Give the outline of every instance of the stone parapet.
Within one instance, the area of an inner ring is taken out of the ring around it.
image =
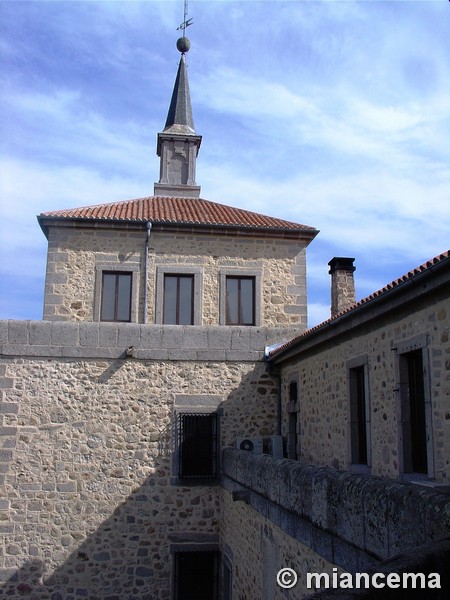
[[[234,327],[210,326],[145,325],[141,324],[119,323],[34,321],[14,321],[0,321],[0,355],[16,357],[25,356],[34,357],[95,358],[111,359],[124,358],[144,360],[223,361],[223,360],[253,362],[261,360],[267,345],[287,338],[295,334],[295,328]]]
[[[262,455],[226,448],[223,453],[224,486],[235,494],[236,499],[243,499],[264,516],[275,519],[276,524],[291,535],[300,536],[302,543],[312,543],[317,552],[335,564],[350,570],[360,566],[365,556],[366,562],[385,560],[419,545],[446,538],[450,532],[450,490],[444,487],[433,490],[413,484],[399,483],[389,480],[339,471],[332,468],[307,465],[285,459],[274,460],[271,456]]]

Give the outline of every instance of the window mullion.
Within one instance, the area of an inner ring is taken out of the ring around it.
[[[118,316],[119,296],[119,278],[118,274],[115,274],[115,288],[114,309],[114,320],[118,322]]]
[[[176,287],[175,312],[176,310],[175,321],[177,325],[180,323],[180,276],[177,276],[176,279],[177,284]]]

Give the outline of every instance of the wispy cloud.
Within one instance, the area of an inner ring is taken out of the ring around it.
[[[314,226],[322,231],[308,250],[310,325],[327,316],[329,289],[327,262],[335,255],[349,254],[357,258],[357,291],[362,297],[445,248],[448,241],[449,68],[447,7],[438,2],[293,2],[289,1],[239,2],[189,2],[190,14],[195,17],[188,66],[197,132],[204,136],[197,171],[203,197]],[[0,168],[2,261],[0,267],[8,282],[1,315],[40,317],[46,243],[34,216],[42,211],[151,195],[160,168],[155,152],[156,133],[163,128],[179,56],[174,47],[182,17],[182,2],[153,2],[0,3],[3,28],[0,38],[2,92],[0,118],[3,141]],[[25,294],[22,277],[29,277],[30,287]]]

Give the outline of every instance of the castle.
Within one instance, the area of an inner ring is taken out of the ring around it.
[[[319,231],[311,227],[203,200],[196,179],[196,162],[202,139],[195,131],[185,60],[189,40],[183,36],[177,43],[181,56],[166,123],[156,142],[161,172],[152,197],[40,214],[38,221],[49,242],[43,320],[0,322],[1,447],[0,452],[0,569],[5,597],[69,600],[83,597],[102,600],[206,600],[302,598],[316,591],[307,587],[307,573],[376,571],[402,573],[407,569],[440,576],[439,595],[450,582],[444,566],[449,554],[450,425],[449,330],[450,254],[442,254],[357,304],[354,296],[353,259],[337,257],[330,261],[332,284],[332,318],[318,326],[307,330],[306,249]],[[285,566],[299,574],[295,587],[284,589],[277,584],[277,573]],[[334,595],[325,589],[317,597]]]

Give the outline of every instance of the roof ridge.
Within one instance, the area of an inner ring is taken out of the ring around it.
[[[390,282],[381,288],[369,295],[354,303],[345,309],[322,322],[305,331],[271,351],[265,356],[268,358],[274,356],[278,353],[288,348],[298,341],[310,334],[320,330],[357,308],[364,305],[373,300],[381,296],[389,291],[402,285],[432,267],[449,258],[450,258],[450,249],[441,253],[396,279]]]

